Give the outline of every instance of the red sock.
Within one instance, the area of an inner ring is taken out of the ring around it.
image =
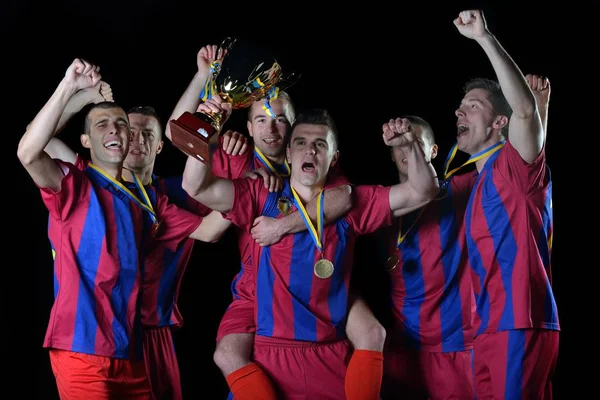
[[[277,399],[273,385],[268,377],[257,364],[251,363],[234,371],[227,376],[226,380],[233,395],[236,400],[275,400]]]
[[[345,391],[347,400],[379,400],[380,396],[380,388],[382,383],[383,367],[383,353],[379,351],[365,350],[355,349],[351,358],[346,372],[345,383]]]

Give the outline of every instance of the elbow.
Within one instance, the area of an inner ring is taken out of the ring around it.
[[[197,198],[200,191],[200,187],[198,186],[197,182],[193,182],[186,178],[185,173],[182,180],[182,189],[191,197],[195,199]]]
[[[440,190],[439,183],[437,179],[438,178],[435,178],[431,180],[431,184],[425,187],[420,191],[420,195],[423,202],[427,202],[431,201],[439,194]]]
[[[525,97],[523,98],[521,102],[518,106],[513,108],[512,115],[518,118],[524,119],[528,119],[533,117],[536,112],[536,101],[533,93],[529,90]]]
[[[36,159],[37,155],[29,149],[28,149],[26,145],[21,141],[18,146],[17,152],[17,156],[22,164],[25,166],[32,164]]]

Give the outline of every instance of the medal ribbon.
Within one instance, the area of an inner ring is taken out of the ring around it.
[[[266,156],[262,153],[258,147],[254,146],[254,155],[261,160],[261,161],[267,168],[271,173],[276,175],[280,177],[284,176],[285,177],[289,176],[291,172],[291,170],[287,160],[284,160],[284,166],[287,172],[283,175],[279,174],[279,173],[270,162]]]
[[[92,163],[87,164],[102,177],[112,184],[118,189],[125,193],[131,199],[143,209],[149,213],[154,224],[157,221],[155,212],[146,191],[145,190],[138,177],[132,172],[135,182],[136,186],[143,196],[145,202],[143,202],[133,193],[125,186],[120,182],[116,180],[109,175],[104,171]]]
[[[323,233],[323,209],[322,205],[324,194],[322,189],[318,196],[316,208],[317,212],[317,228],[316,230],[301,200],[292,186],[290,185],[292,191],[294,196],[297,207],[300,212],[302,217],[315,244],[318,249],[323,253],[323,246],[321,241]]]
[[[205,101],[212,98],[216,92],[216,77],[220,72],[221,64],[216,60],[211,63],[210,68],[209,74],[200,95],[200,100]]]
[[[460,166],[448,172],[449,167],[455,156],[457,152],[458,148],[457,149],[458,143],[455,143],[448,155],[444,165],[444,180],[446,180],[462,168],[467,165],[475,162],[481,159],[491,155],[502,148],[507,141],[503,140],[473,155],[464,163]]]
[[[397,248],[399,248],[401,244],[404,240],[408,234],[416,224],[419,219],[423,213],[427,205],[426,205],[421,208],[421,209],[419,213],[414,221],[407,231],[402,235],[402,223],[400,223],[400,225],[398,229],[397,242]]]

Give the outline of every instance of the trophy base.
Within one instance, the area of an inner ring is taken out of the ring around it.
[[[210,140],[218,132],[214,125],[214,120],[208,115],[197,112],[193,114],[189,112],[184,112],[178,119],[169,121],[172,143],[176,147],[189,156],[193,157],[210,166]]]

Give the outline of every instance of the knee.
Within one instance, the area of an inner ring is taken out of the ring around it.
[[[354,347],[358,349],[378,351],[383,351],[385,341],[386,337],[386,330],[377,320],[367,326],[364,334],[353,343]]]
[[[219,341],[213,354],[213,361],[225,376],[251,362],[250,357],[252,346],[252,335],[227,335]]]

